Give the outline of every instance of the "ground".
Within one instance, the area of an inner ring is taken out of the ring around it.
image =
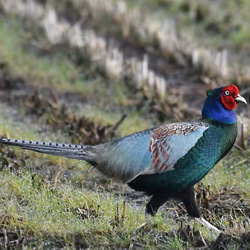
[[[11,138],[84,144],[97,144],[160,124],[175,121],[195,119],[199,117],[206,90],[226,83],[237,83],[249,103],[249,81],[247,76],[240,72],[226,76],[191,63],[191,54],[180,48],[171,50],[161,47],[158,39],[149,33],[139,33],[136,25],[132,25],[128,19],[134,16],[118,16],[119,9],[114,14],[111,7],[119,1],[113,1],[109,8],[98,8],[89,4],[84,11],[78,8],[81,1],[65,1],[53,6],[47,3],[47,8],[55,9],[59,19],[53,23],[51,18],[48,26],[38,20],[40,7],[44,8],[45,1],[36,1],[37,6],[30,13],[20,14],[23,9],[16,5],[14,10],[6,3],[1,3],[0,28],[0,98],[1,136]],[[0,170],[0,247],[7,248],[97,248],[125,249],[134,248],[186,249],[192,248],[213,249],[248,249],[250,245],[249,164],[249,131],[247,125],[249,121],[249,109],[242,105],[236,111],[239,115],[239,135],[236,145],[228,155],[195,187],[197,200],[203,217],[223,232],[220,234],[187,217],[184,206],[177,201],[168,201],[154,218],[145,217],[144,210],[148,197],[141,193],[137,193],[126,186],[106,178],[83,162],[39,154],[1,145]],[[92,38],[91,42],[85,39],[85,47],[78,46],[82,39],[72,40],[71,25],[77,24]],[[155,20],[164,1],[147,1],[153,13],[146,15]],[[244,54],[243,42],[235,44],[233,40],[227,42],[227,46],[233,48],[233,54]],[[127,8],[136,12],[140,6],[140,1],[134,1],[138,4],[130,4]],[[224,30],[218,19],[213,27]],[[48,35],[65,29],[64,33],[53,36]],[[181,9],[185,7],[185,1],[179,1]],[[196,15],[204,10],[198,6]],[[106,59],[101,57],[100,47]],[[219,38],[217,48],[222,46]],[[104,11],[111,11],[114,15],[108,14]],[[50,27],[53,32],[49,32],[46,27]],[[175,7],[169,9],[171,14]],[[186,8],[196,8],[192,5]],[[106,42],[106,46],[99,45]]]

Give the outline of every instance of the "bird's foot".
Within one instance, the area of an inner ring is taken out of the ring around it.
[[[200,217],[201,218],[195,218],[196,220],[197,221],[201,223],[202,225],[207,227],[213,230],[217,233],[222,233],[222,231],[218,229],[218,228],[214,226],[206,220],[204,218]]]
[[[144,228],[147,223],[145,222],[143,223],[136,228],[135,231],[139,231],[143,228]]]

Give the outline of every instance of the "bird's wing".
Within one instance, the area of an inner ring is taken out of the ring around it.
[[[136,133],[106,144],[100,145],[100,152],[97,158],[97,168],[102,172],[108,176],[117,178],[124,182],[128,182],[142,174],[150,174],[166,172],[172,169],[177,161],[187,153],[196,143],[208,127],[209,126],[197,120],[196,122],[174,123]]]
[[[97,145],[97,157],[96,159],[97,163],[96,168],[106,175],[117,179],[126,182],[133,177],[139,173],[149,168],[151,164],[151,155],[149,149],[149,144],[151,139],[151,135],[154,129],[150,129],[144,131],[138,132],[102,145]]]
[[[160,173],[168,171],[173,170],[175,165],[177,161],[187,154],[192,147],[194,147],[197,142],[203,135],[204,131],[206,131],[209,126],[200,120],[194,122],[190,122],[174,123],[161,126],[155,129],[151,136],[151,142],[150,140],[149,150],[151,153],[151,166],[140,174]]]

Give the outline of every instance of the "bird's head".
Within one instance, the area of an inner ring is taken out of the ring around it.
[[[237,86],[233,85],[229,85],[229,86],[220,87],[213,90],[207,91],[207,99],[204,105],[202,113],[203,117],[203,118],[207,118],[216,120],[221,122],[230,123],[236,122],[236,117],[233,111],[232,110],[236,108],[238,102],[242,102],[246,104],[247,104],[246,99],[239,94],[239,90]]]
[[[243,102],[246,104],[247,104],[246,99],[239,94],[239,90],[237,86],[233,85],[229,85],[229,86],[222,87],[209,91],[207,91],[207,96],[219,96],[221,102],[225,109],[232,110],[236,108],[238,102]]]

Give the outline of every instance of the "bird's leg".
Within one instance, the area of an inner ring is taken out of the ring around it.
[[[188,214],[193,217],[204,226],[205,226],[217,232],[217,233],[221,233],[221,231],[206,220],[205,219],[200,217],[200,214],[197,206],[195,201],[194,190],[193,186],[187,188],[178,195],[178,198],[182,200],[185,205]]]
[[[194,190],[193,186],[189,187],[184,190],[178,195],[178,199],[180,199],[184,204],[187,210],[187,213],[192,217],[200,217],[199,209],[198,208],[195,201]]]
[[[146,206],[146,214],[149,214],[153,216],[156,214],[160,206],[162,205],[167,201],[169,197],[164,194],[161,193],[157,194],[153,194],[152,198],[151,199]]]

